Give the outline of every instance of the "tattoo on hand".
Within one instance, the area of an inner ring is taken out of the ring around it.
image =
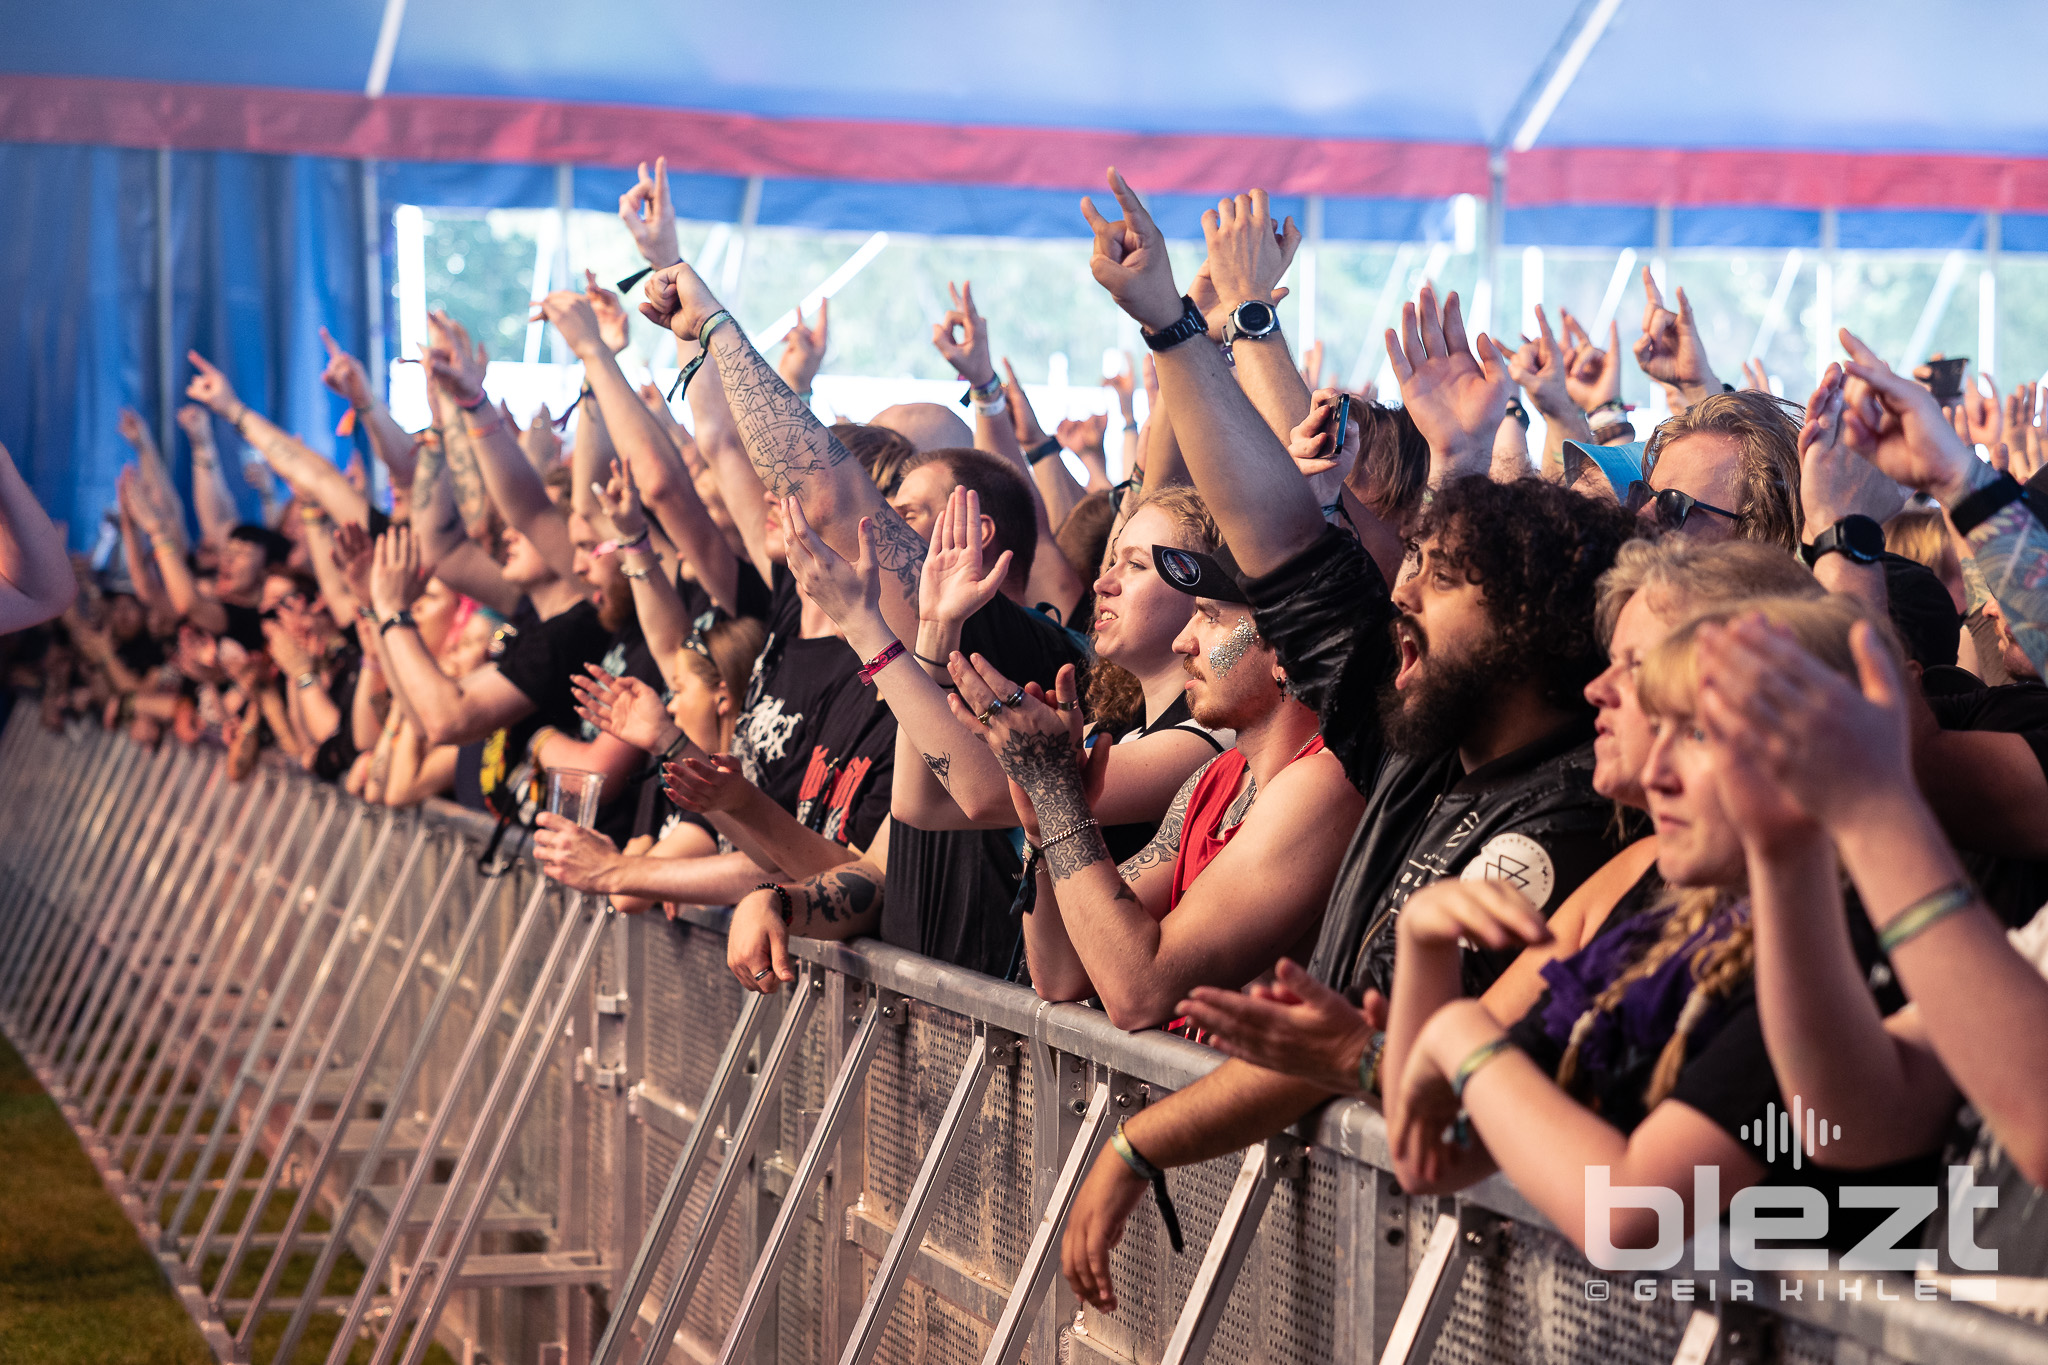
[[[938,782],[950,792],[949,775],[951,759],[949,754],[931,754],[927,753],[922,756],[927,767]]]
[[[1072,739],[1063,731],[1056,733],[1021,733],[1006,737],[997,756],[1001,767],[1028,795],[1037,814],[1042,838],[1071,828],[1091,818]],[[1087,828],[1044,849],[1045,864],[1055,883],[1109,856],[1098,828]]]
[[[805,885],[811,907],[829,924],[864,916],[876,903],[881,890],[865,871],[849,867],[834,870],[809,880]]]

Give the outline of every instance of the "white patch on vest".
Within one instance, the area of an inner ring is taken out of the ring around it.
[[[1554,866],[1548,853],[1539,843],[1523,834],[1510,832],[1500,834],[1487,841],[1465,866],[1460,875],[1464,881],[1494,880],[1503,881],[1524,894],[1536,908],[1541,909],[1547,904],[1555,885]]]

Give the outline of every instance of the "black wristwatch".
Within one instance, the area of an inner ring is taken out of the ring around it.
[[[1029,464],[1034,467],[1043,460],[1059,454],[1062,448],[1056,436],[1047,436],[1044,441],[1033,447],[1025,453]]]
[[[409,609],[402,609],[379,625],[379,635],[381,636],[398,627],[415,627],[416,623],[412,614]]]
[[[1269,303],[1255,299],[1241,302],[1231,313],[1224,329],[1224,341],[1227,346],[1239,339],[1259,340],[1273,335],[1279,328],[1277,312]]]
[[[1808,544],[1802,545],[1799,550],[1799,558],[1810,568],[1828,553],[1840,552],[1853,563],[1867,565],[1877,562],[1885,548],[1883,531],[1877,522],[1867,516],[1853,514],[1839,520]]]
[[[1184,309],[1182,315],[1173,325],[1157,332],[1141,328],[1141,336],[1147,346],[1155,352],[1163,352],[1207,331],[1207,322],[1201,311],[1190,297],[1183,295]]]

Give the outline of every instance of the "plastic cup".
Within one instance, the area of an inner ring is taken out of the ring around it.
[[[598,811],[604,777],[602,773],[571,769],[554,769],[548,774],[547,811],[564,817],[585,828],[593,827]]]

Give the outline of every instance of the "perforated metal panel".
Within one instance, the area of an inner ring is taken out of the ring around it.
[[[23,832],[0,856],[24,895],[0,885],[0,946],[24,952],[43,938],[22,925],[55,926],[60,942],[96,945],[70,985],[62,951],[48,967],[0,960],[0,1023],[47,1016],[31,1051],[74,1053],[88,1041],[76,1032],[126,1006],[96,1004],[92,992],[144,958],[107,957],[133,942],[174,945],[187,924],[268,927],[302,864],[312,889],[332,867],[331,908],[349,898],[383,813],[370,811],[354,837],[342,835],[354,806],[296,772],[270,771],[220,801],[202,795],[174,811],[163,845],[203,856],[170,881],[222,887],[223,904],[197,904],[191,921],[126,912],[101,922],[81,900],[100,855],[65,852],[82,838],[141,839],[140,828],[115,822],[100,836],[77,784],[54,796],[47,822],[22,809],[23,784],[0,781],[0,802]],[[630,1121],[618,1095],[575,1088],[570,1061],[586,1045],[608,1066],[623,1036],[651,1086],[689,1107],[700,1102],[744,998],[725,967],[721,930],[647,919],[634,931],[640,963],[621,963],[608,939],[574,1009],[576,1037],[547,1042],[549,1064],[498,1185],[499,1194],[557,1220],[552,1231],[489,1233],[477,1253],[631,1247],[640,1231],[619,1221],[651,1212],[678,1152],[673,1115],[653,1109]],[[981,1107],[964,1128],[954,1175],[935,1200],[927,1242],[883,1331],[879,1359],[904,1365],[967,1365],[981,1357],[1035,1227],[1058,1136],[1077,1129],[1066,1105],[1112,1074],[1120,1104],[1146,1076],[1187,1074],[1184,1055],[1063,1017],[1072,1025],[1035,1033],[1045,1014],[1001,984],[953,975],[940,999],[985,1001],[987,1017],[1093,1053],[1062,1059],[1059,1097],[1033,1094],[1034,1064],[996,1067]],[[536,873],[522,861],[478,911],[475,827],[441,813],[358,1010],[334,1019],[332,993],[309,998],[303,973],[286,976],[283,952],[258,965],[254,944],[221,964],[208,996],[260,1006],[278,991],[283,1020],[339,1035],[338,1066],[363,1063],[367,1023],[396,991],[393,1037],[369,1066],[358,1119],[387,1105],[424,1116],[449,1093],[454,1063],[503,958]],[[1276,1365],[1369,1358],[1437,1215],[1458,1200],[1396,1197],[1386,1177],[1320,1148],[1274,1189],[1216,1329],[1208,1360]],[[776,1301],[761,1319],[750,1365],[832,1365],[875,1261],[876,1236],[899,1216],[979,1026],[970,1018],[914,1000],[884,1032],[834,1188],[797,1217]],[[1488,1229],[1460,1268],[1434,1361],[1643,1365],[1672,1358],[1690,1303],[1587,1300],[1590,1270],[1565,1239],[1541,1228],[1481,1219]],[[683,1325],[698,1352],[724,1338],[786,1180],[815,1126],[866,985],[836,982],[797,1047]],[[1060,1343],[1030,1342],[1025,1359],[1155,1361],[1175,1323],[1241,1166],[1234,1156],[1170,1174],[1189,1246],[1173,1256],[1149,1200],[1138,1207],[1114,1261],[1120,1311],[1071,1323],[1064,1289],[1034,1324],[1060,1319]],[[493,1360],[526,1361],[579,1341],[575,1318],[592,1299],[577,1286],[464,1291],[447,1322]],[[551,907],[516,967],[507,1001],[487,1019],[480,1067],[456,1096],[454,1141],[473,1138],[482,1091],[538,1043],[513,1044],[512,1024],[536,988],[540,958],[562,912]],[[2000,1320],[1916,1304],[1910,1337],[1921,1359],[2026,1360]],[[0,741],[12,772],[118,772],[93,756],[120,741],[43,735],[25,710]],[[1771,1318],[1767,1359],[1792,1365],[1892,1365],[1893,1356],[1798,1321]],[[292,810],[310,792],[314,811],[339,800],[340,818],[318,837],[314,818],[241,842],[203,843],[209,825],[227,832],[242,808]],[[725,1151],[715,1141],[654,1279],[655,1302],[665,1294]],[[895,988],[922,992],[933,970],[852,945],[852,958],[829,959]],[[459,870],[427,934],[421,971],[401,982],[395,964],[450,859]],[[390,889],[411,824],[396,834],[349,926],[351,955]],[[428,1036],[423,1019],[466,924],[480,926],[476,950],[462,963],[446,1020]],[[592,1029],[592,992],[617,990],[629,964],[645,968],[626,1015]],[[397,1073],[416,1037],[429,1045],[418,1085],[394,1094]],[[183,1050],[167,1011],[139,1047]],[[276,856],[279,864],[230,904],[224,888]],[[233,1040],[200,1036],[194,1055],[240,1057]],[[394,1149],[376,1183],[397,1179],[411,1153]],[[775,1004],[751,1052],[757,1068],[782,1005]],[[707,1123],[728,1132],[749,1087]],[[378,1232],[371,1216],[352,1232],[359,1252]],[[1352,1311],[1386,1315],[1361,1329]]]

